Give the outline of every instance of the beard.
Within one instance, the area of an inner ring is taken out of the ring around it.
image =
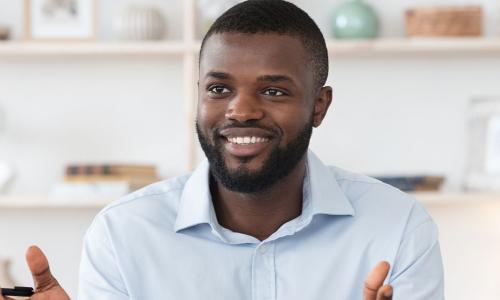
[[[252,158],[245,158],[240,160],[241,164],[236,170],[230,170],[227,165],[224,159],[223,152],[224,145],[219,133],[218,129],[212,131],[213,144],[210,143],[208,137],[202,133],[197,122],[196,127],[198,138],[201,146],[209,162],[210,168],[210,175],[225,187],[230,190],[236,192],[249,194],[263,192],[269,189],[273,186],[280,180],[290,174],[304,156],[307,151],[312,133],[313,125],[312,115],[301,131],[286,145],[283,147],[276,146],[271,152],[269,156],[264,162],[260,170],[252,171],[244,164]],[[249,124],[235,124],[228,127],[249,127]],[[251,127],[260,127],[252,124]]]

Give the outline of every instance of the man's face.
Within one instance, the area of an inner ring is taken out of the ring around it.
[[[264,190],[289,173],[303,157],[307,150],[314,120],[314,99],[317,92],[314,87],[314,80],[306,52],[299,38],[276,34],[253,34],[224,33],[213,35],[206,41],[200,61],[199,100],[197,122],[197,129],[200,143],[209,160],[212,174],[230,190],[249,193]]]

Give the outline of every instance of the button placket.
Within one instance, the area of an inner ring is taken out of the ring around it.
[[[274,260],[274,243],[270,242],[259,246],[254,253],[254,256],[252,268],[252,300],[270,300],[275,299],[276,295],[275,280],[276,274]]]

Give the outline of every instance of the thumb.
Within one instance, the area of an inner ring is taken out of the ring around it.
[[[383,283],[388,274],[390,268],[390,264],[385,261],[380,261],[371,271],[368,275],[365,281],[364,286],[364,299],[367,300],[376,299],[378,290],[383,286]]]
[[[47,258],[41,250],[36,246],[32,246],[27,249],[26,255],[26,260],[33,277],[35,288],[37,292],[45,291],[59,286],[59,284],[55,278],[51,274]]]

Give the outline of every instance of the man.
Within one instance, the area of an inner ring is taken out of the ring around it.
[[[332,89],[325,84],[328,73],[328,59],[324,38],[313,20],[296,6],[284,1],[247,1],[233,7],[216,20],[204,38],[200,54],[197,130],[200,143],[208,159],[190,175],[155,184],[132,194],[104,209],[95,219],[86,236],[80,272],[80,299],[351,299],[443,299],[443,276],[436,228],[430,217],[416,201],[399,191],[371,178],[324,165],[308,148],[312,128],[320,125],[331,103]],[[39,292],[32,299],[42,299],[51,292],[51,299],[63,299],[67,297],[48,271],[48,263],[38,248],[28,250],[28,260]]]

